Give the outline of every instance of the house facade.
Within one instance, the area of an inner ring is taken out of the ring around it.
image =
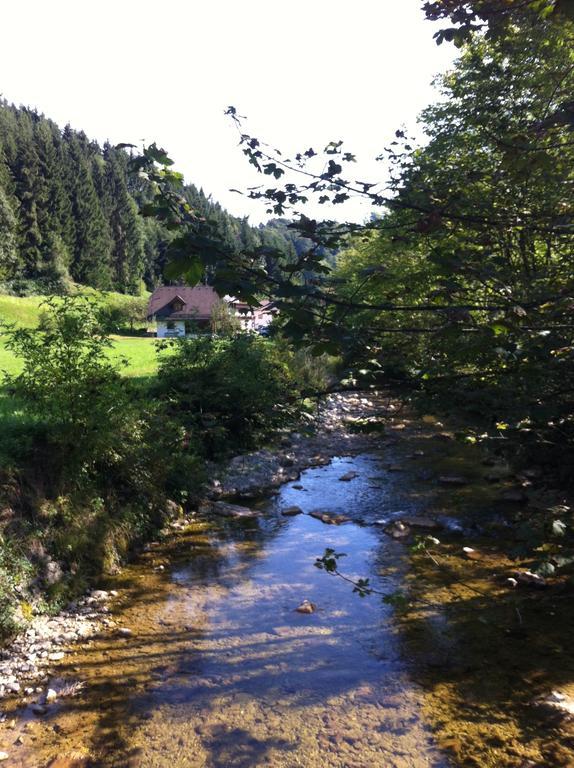
[[[157,338],[168,338],[190,336],[211,332],[211,325],[213,312],[224,303],[231,315],[237,318],[242,329],[248,331],[260,332],[270,324],[275,311],[269,301],[254,308],[243,302],[228,296],[221,298],[211,286],[199,285],[194,287],[184,286],[163,286],[155,290],[150,298],[148,309],[148,320],[155,323]]]

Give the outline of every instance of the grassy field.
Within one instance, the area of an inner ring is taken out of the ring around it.
[[[113,335],[113,358],[119,361],[125,360],[127,365],[121,368],[123,374],[132,377],[148,377],[154,375],[157,369],[156,348],[155,339],[150,337],[125,336]],[[0,321],[12,323],[25,327],[36,327],[40,318],[44,297],[40,296],[25,297],[21,298],[7,295],[0,295]],[[0,386],[3,372],[13,374],[19,371],[19,363],[7,349],[0,334]],[[132,298],[116,293],[108,293],[101,296],[102,301],[111,306],[118,305]],[[94,291],[84,288],[82,292],[97,295]]]
[[[123,359],[128,363],[125,367],[120,365],[120,369],[123,374],[130,377],[146,377],[153,376],[157,370],[156,339],[149,337],[139,337],[113,336],[113,350],[112,357],[120,363]],[[5,344],[0,336],[0,387],[2,376],[5,372],[11,374],[19,373],[20,368],[19,361],[5,348]]]

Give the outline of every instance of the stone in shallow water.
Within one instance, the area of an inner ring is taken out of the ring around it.
[[[384,529],[386,533],[395,539],[399,539],[407,537],[410,533],[410,528],[399,520],[392,523]]]
[[[319,520],[324,523],[330,525],[339,525],[346,522],[350,522],[350,518],[340,514],[333,513],[327,512],[320,510],[314,510],[309,512],[309,516]]]
[[[296,612],[304,614],[311,614],[315,612],[316,608],[315,604],[306,599],[295,609]]]
[[[211,502],[208,509],[213,513],[222,517],[235,518],[251,518],[259,516],[261,513],[250,508],[225,502],[221,501]]]
[[[352,480],[358,477],[358,473],[354,471],[350,471],[340,477],[339,480],[342,481],[347,482]]]
[[[432,530],[437,530],[442,528],[441,524],[433,518],[422,515],[411,515],[413,516],[402,517],[400,522],[412,528],[422,528]]]
[[[284,516],[295,516],[301,514],[302,514],[303,510],[300,507],[296,506],[291,506],[282,510],[281,513]]]

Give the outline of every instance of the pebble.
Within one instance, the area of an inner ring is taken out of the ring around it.
[[[124,627],[118,627],[116,631],[119,636],[122,637],[131,637],[133,636],[133,632],[130,628]]]

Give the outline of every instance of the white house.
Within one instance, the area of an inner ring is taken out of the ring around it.
[[[276,311],[271,303],[266,302],[254,308],[243,302],[228,296],[221,298],[211,286],[199,285],[194,287],[184,286],[164,286],[156,289],[150,298],[148,309],[148,320],[156,322],[156,334],[158,338],[177,337],[210,332],[213,309],[224,301],[232,314],[236,316],[244,330],[260,331],[269,325]]]

